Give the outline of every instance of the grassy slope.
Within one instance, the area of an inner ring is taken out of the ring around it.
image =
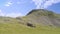
[[[5,24],[1,23],[0,24],[0,34],[60,34],[60,29],[58,28],[48,27],[44,26],[46,27],[42,26],[38,26],[35,28],[31,28],[21,24],[15,23],[14,24],[8,23],[3,23]]]

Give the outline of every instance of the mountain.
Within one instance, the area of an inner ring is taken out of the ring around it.
[[[60,27],[60,15],[59,17],[60,14],[57,14],[52,11],[50,11],[43,9],[36,9],[31,11],[24,17],[22,17],[22,21],[23,20],[25,24],[28,23],[37,24],[43,25],[46,26],[53,26]],[[26,23],[25,23],[25,22],[26,22]]]
[[[31,11],[26,15],[27,16],[13,18],[9,17],[1,17],[0,15],[0,23],[17,23],[29,26],[33,27],[34,26],[35,27],[37,25],[47,26],[60,27],[60,14],[57,14],[52,11],[51,11],[44,9],[35,9]]]

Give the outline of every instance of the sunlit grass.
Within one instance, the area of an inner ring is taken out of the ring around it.
[[[28,26],[16,23],[13,24],[9,23],[3,23],[5,24],[0,23],[0,34],[60,34],[60,28],[47,27],[46,25],[46,27],[42,26],[38,26],[35,28],[28,27]]]

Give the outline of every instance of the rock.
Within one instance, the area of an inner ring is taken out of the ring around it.
[[[31,27],[35,27],[33,24],[29,23],[27,23],[27,26]]]

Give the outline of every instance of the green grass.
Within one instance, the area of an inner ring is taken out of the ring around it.
[[[0,34],[60,34],[60,28],[56,28],[45,26],[46,27],[42,26],[38,26],[35,28],[28,27],[28,26],[16,23],[12,24],[14,23],[0,23]]]

